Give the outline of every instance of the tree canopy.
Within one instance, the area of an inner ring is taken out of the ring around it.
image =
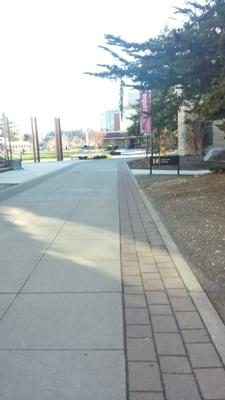
[[[173,125],[176,121],[170,116],[175,114],[181,104],[192,104],[193,112],[207,120],[223,120],[225,116],[225,8],[225,0],[207,0],[204,5],[196,1],[186,1],[185,8],[175,8],[176,15],[183,16],[185,21],[181,27],[173,29],[166,29],[159,35],[143,43],[128,42],[119,37],[111,35],[105,35],[106,46],[100,46],[113,57],[114,63],[110,64],[97,64],[102,69],[98,72],[88,73],[97,77],[122,80],[126,84],[141,90],[152,90],[158,99],[155,103],[155,107],[161,108],[161,113],[155,115],[155,123],[161,126]]]

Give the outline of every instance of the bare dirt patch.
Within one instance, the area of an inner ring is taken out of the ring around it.
[[[177,245],[220,315],[225,323],[225,174],[210,174],[203,176],[182,177],[148,176],[138,176],[137,178],[139,183],[149,198],[168,229]]]

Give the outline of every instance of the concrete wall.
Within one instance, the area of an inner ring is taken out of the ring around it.
[[[182,156],[189,155],[193,155],[193,150],[191,145],[188,141],[187,136],[187,126],[185,123],[185,108],[182,108],[180,112],[178,114],[178,154]],[[221,131],[218,127],[217,125],[220,121],[215,121],[213,124],[213,143],[211,146],[207,146],[204,151],[207,151],[212,148],[219,147],[225,147],[225,132]]]

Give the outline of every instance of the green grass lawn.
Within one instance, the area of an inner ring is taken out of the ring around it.
[[[76,156],[76,153],[83,154],[92,153],[92,154],[105,152],[102,150],[104,149],[94,149],[87,151],[82,150],[84,149],[71,149],[73,150],[68,150],[63,152],[63,158],[64,160],[73,158],[73,156]],[[41,151],[40,156],[41,161],[55,161],[57,160],[56,153],[54,152],[42,152]],[[26,153],[22,155],[22,162],[33,162],[33,153]],[[19,159],[19,154],[18,157]]]
[[[40,153],[40,157],[41,161],[55,161],[57,160],[56,155],[56,153],[47,152],[45,153]],[[33,153],[26,153],[22,155],[22,162],[32,162],[34,161],[33,157]],[[64,152],[63,157],[65,159],[70,159],[70,152]]]
[[[104,150],[102,149],[93,149],[89,150],[89,151],[78,148],[75,149],[69,150],[64,150],[63,155],[63,159],[66,160],[73,159],[76,154],[84,154],[84,155],[89,153],[92,154],[100,153],[101,155],[102,151],[104,154]],[[56,153],[54,152],[42,152],[41,151],[40,156],[41,161],[45,162],[48,161],[55,161],[57,160]],[[33,157],[33,153],[26,153],[22,155],[22,162],[32,162],[34,161]],[[19,159],[19,154],[18,157]]]

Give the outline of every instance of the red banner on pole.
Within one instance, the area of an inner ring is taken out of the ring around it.
[[[147,133],[150,134],[152,129],[151,122],[151,115],[150,117],[151,109],[151,91],[147,91],[145,92],[140,94],[140,130],[141,134]]]

